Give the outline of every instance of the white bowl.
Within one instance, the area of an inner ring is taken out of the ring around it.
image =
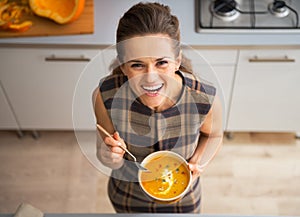
[[[144,192],[150,197],[160,202],[173,202],[178,200],[184,196],[190,188],[192,180],[192,175],[190,170],[189,170],[187,161],[183,157],[178,154],[174,152],[168,151],[157,151],[149,155],[143,160],[141,164],[145,167],[151,171],[149,172],[144,172],[140,170],[138,175],[139,183]]]

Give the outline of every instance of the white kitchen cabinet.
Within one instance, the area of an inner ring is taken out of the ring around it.
[[[12,110],[6,95],[6,93],[0,80],[0,129],[17,129],[19,128],[17,122],[17,121]]]
[[[300,91],[300,50],[271,50],[241,50],[240,52],[236,75],[234,83],[233,93],[228,123],[228,131],[255,131],[262,132],[266,131],[275,132],[300,132],[300,99],[299,95]]]
[[[230,100],[231,96],[234,77],[236,66],[238,51],[234,49],[225,50],[203,49],[197,49],[196,52],[198,52],[200,56],[198,57],[190,52],[187,53],[187,57],[189,57],[193,63],[194,61],[193,67],[200,72],[200,77],[202,74],[204,79],[211,82],[216,85],[219,90],[219,96],[223,98],[223,109],[224,123],[223,128],[226,130],[227,125],[228,113],[230,106]],[[200,60],[196,59],[200,57]]]
[[[229,106],[229,102],[231,95],[231,89],[233,85],[234,73],[235,73],[237,57],[238,55],[238,51],[236,50],[198,50],[205,60],[210,66],[220,85],[222,89],[225,100],[226,110],[228,110]],[[199,65],[200,69],[204,66],[200,65]],[[209,76],[207,79],[210,80]]]
[[[78,80],[84,68],[87,64],[89,59],[93,58],[98,52],[98,50],[87,49],[31,48],[0,48],[1,74],[1,78],[2,84],[6,91],[19,122],[21,129],[73,129],[72,116],[72,102],[75,89]],[[82,95],[82,97],[86,97],[90,100],[90,104],[86,108],[82,110],[82,115],[88,119],[89,126],[94,128],[94,124],[91,101],[92,92],[88,95]],[[99,81],[95,80],[95,86]]]
[[[224,100],[224,111],[223,111],[225,118],[224,128],[225,130],[227,129],[228,119],[228,114],[230,107],[230,100],[232,93],[233,82],[234,80],[235,66],[221,66],[215,65],[213,66],[212,66],[220,82],[220,86],[222,89]]]

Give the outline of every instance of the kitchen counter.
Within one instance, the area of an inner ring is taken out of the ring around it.
[[[225,33],[196,33],[195,28],[195,4],[194,0],[189,0],[185,1],[179,0],[160,0],[159,2],[166,4],[170,6],[173,14],[177,15],[180,21],[181,27],[182,42],[189,45],[210,46],[258,46],[262,45],[273,46],[289,46],[300,45],[300,33],[275,33],[271,34],[237,33],[233,34]],[[107,45],[114,44],[115,40],[115,33],[118,21],[126,10],[139,1],[140,0],[128,0],[124,1],[114,0],[94,0],[95,9],[94,16],[95,29],[94,34],[86,35],[61,36],[49,37],[40,37],[6,38],[0,39],[0,44],[36,44],[59,45]]]

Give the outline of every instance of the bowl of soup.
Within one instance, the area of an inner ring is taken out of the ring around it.
[[[181,198],[186,194],[190,187],[192,179],[192,174],[188,167],[188,164],[184,158],[178,154],[174,152],[168,151],[157,151],[147,156],[142,162],[142,166],[148,169],[148,171],[139,171],[138,177],[140,186],[147,195],[154,199],[158,201],[165,202],[171,202],[179,200]]]

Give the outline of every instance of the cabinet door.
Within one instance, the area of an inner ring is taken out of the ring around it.
[[[212,66],[217,76],[220,83],[220,88],[221,86],[224,98],[224,104],[223,113],[225,117],[225,121],[224,126],[225,130],[227,130],[228,118],[228,114],[230,106],[230,99],[232,92],[233,81],[234,79],[235,66]]]
[[[191,59],[197,63],[195,66],[199,70],[201,75],[201,70],[206,70],[208,71],[205,76],[207,80],[217,84],[222,92],[221,96],[225,97],[224,98],[223,117],[224,115],[224,128],[226,131],[227,125],[228,113],[230,106],[230,100],[231,96],[235,70],[236,66],[237,54],[237,50],[197,50],[203,59],[200,61]]]
[[[232,103],[229,116],[228,126],[228,130],[233,131],[272,131],[276,132],[300,131],[300,99],[299,95],[300,91],[300,70],[300,50],[241,50],[240,55],[233,92]]]
[[[73,129],[72,116],[72,102],[76,84],[84,68],[88,62],[82,60],[83,56],[88,59],[93,57],[99,52],[96,50],[63,49],[37,49],[1,48],[0,53],[1,67],[2,65],[1,77],[3,85],[9,96],[12,107],[13,107],[22,129]],[[92,116],[93,114],[87,114],[83,113],[83,115]],[[91,96],[82,96],[91,99]],[[95,83],[99,82],[95,80]]]
[[[18,125],[14,115],[12,111],[8,100],[2,85],[0,80],[0,129],[6,129],[4,130],[11,129],[18,129]]]

